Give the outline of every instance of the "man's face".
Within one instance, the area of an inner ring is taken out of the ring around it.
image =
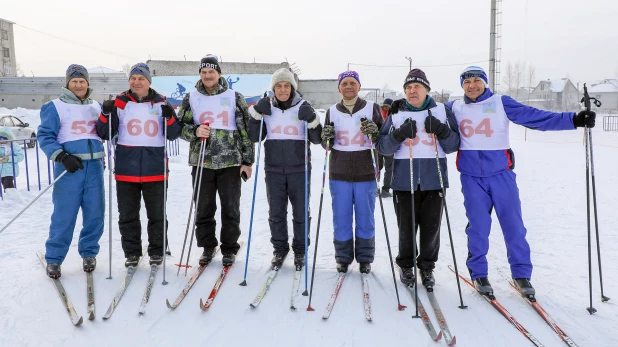
[[[212,68],[209,68],[205,67],[200,70],[200,78],[202,82],[207,89],[212,89],[216,87],[221,76],[221,74],[216,70]]]
[[[463,85],[464,92],[467,97],[475,102],[484,92],[485,88],[484,80],[478,77],[472,77],[464,80]]]
[[[291,92],[291,84],[287,82],[279,82],[275,84],[274,89],[275,96],[278,100],[282,102],[286,102],[290,98]]]
[[[355,98],[358,94],[360,90],[360,84],[355,78],[351,77],[345,77],[341,82],[339,86],[339,91],[342,95],[344,100],[351,100]]]
[[[407,85],[405,89],[406,98],[409,104],[417,108],[422,107],[426,99],[428,92],[427,88],[424,85],[417,82],[412,82]]]
[[[69,81],[68,85],[68,89],[72,92],[80,99],[85,99],[88,89],[88,82],[83,78],[73,78]]]
[[[143,97],[147,95],[151,84],[143,75],[133,74],[129,79],[130,90],[139,97]]]

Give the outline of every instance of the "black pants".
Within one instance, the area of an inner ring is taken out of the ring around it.
[[[305,254],[305,172],[287,174],[271,172],[265,172],[265,178],[268,202],[269,204],[269,222],[271,234],[271,242],[273,245],[275,253],[287,254],[289,250],[287,216],[288,200],[292,204],[293,222],[293,237],[292,248],[294,253],[299,254]],[[308,211],[309,219],[309,223],[308,228],[310,228],[310,211]],[[308,194],[310,194],[310,186]]]
[[[383,178],[383,182],[382,191],[386,191],[390,190],[392,180],[393,168],[393,162],[394,156],[386,156],[379,154],[379,163],[380,172],[384,167],[385,171]]]
[[[4,189],[11,188],[15,188],[13,176],[7,176],[1,178],[2,185]]]
[[[196,235],[198,247],[215,247],[219,245],[216,235],[216,225],[215,214],[217,209],[216,198],[217,192],[221,203],[221,253],[232,253],[236,254],[240,247],[237,242],[241,234],[240,225],[240,209],[241,185],[240,168],[237,166],[227,168],[214,170],[203,168],[201,183],[199,195],[197,200]],[[199,172],[197,167],[193,167],[192,171],[193,183],[196,179]],[[197,192],[197,187],[194,193],[194,199]]]
[[[420,229],[420,240],[417,244],[418,251],[417,266],[420,269],[433,269],[438,258],[440,243],[440,227],[441,223],[443,199],[441,190],[422,191],[416,190],[414,195],[415,223],[414,230]],[[398,219],[399,235],[399,253],[396,259],[397,265],[401,267],[413,267],[413,261],[414,253],[413,251],[412,236],[411,192],[407,191],[393,191],[393,196],[394,208]]]
[[[140,210],[142,195],[145,204],[148,221],[147,227],[148,237],[148,255],[163,255],[163,241],[164,185],[164,181],[140,183],[116,181],[119,221],[119,227],[121,235],[121,241],[125,257],[142,255]]]

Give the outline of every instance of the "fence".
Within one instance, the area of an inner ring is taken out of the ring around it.
[[[603,130],[606,131],[617,131],[618,133],[618,116],[604,116],[603,119]]]
[[[2,142],[11,142],[11,148],[13,143],[17,142],[20,146],[23,142],[24,150],[24,155],[25,177],[27,189],[29,192],[31,188],[31,179],[30,174],[33,168],[30,168],[31,165],[36,166],[36,186],[40,191],[42,187],[41,181],[45,179],[41,172],[41,161],[45,160],[47,168],[47,176],[48,186],[53,181],[52,176],[52,172],[53,162],[49,160],[42,151],[39,150],[39,145],[37,139],[24,139],[22,140],[6,140]],[[167,151],[168,157],[174,157],[180,155],[180,145],[178,140],[166,141]],[[112,157],[115,156],[115,146],[110,147],[110,142],[106,140],[107,158],[107,164],[105,169],[109,170]],[[35,152],[35,163],[29,162],[28,143],[34,140],[35,144],[34,146]],[[15,155],[11,149],[11,158],[15,188],[19,187],[18,186],[16,174],[16,165],[20,164],[15,162]],[[0,198],[3,199],[3,194],[4,188],[0,180]]]

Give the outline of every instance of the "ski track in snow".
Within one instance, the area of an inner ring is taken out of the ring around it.
[[[109,271],[107,219],[95,274],[96,320],[88,321],[86,315],[86,283],[77,248],[81,214],[63,269],[62,281],[79,315],[85,316],[81,327],[73,327],[35,253],[44,250],[52,210],[51,191],[45,194],[8,229],[0,235],[0,294],[0,346],[170,346],[174,345],[243,346],[388,346],[398,345],[435,346],[445,342],[432,342],[420,320],[412,319],[414,304],[398,282],[401,303],[409,307],[403,312],[398,311],[379,204],[376,200],[376,256],[369,282],[374,322],[365,322],[360,277],[357,267],[346,278],[330,318],[324,322],[321,317],[335,282],[335,268],[331,201],[327,186],[325,190],[312,305],[316,312],[306,312],[308,298],[299,294],[296,312],[291,312],[289,306],[294,272],[293,261],[289,257],[259,307],[253,310],[249,305],[266,279],[272,254],[263,168],[260,164],[247,282],[247,287],[238,286],[243,278],[247,243],[240,251],[212,307],[204,312],[198,308],[199,299],[207,297],[221,269],[220,252],[176,310],[167,309],[165,299],[174,300],[195,268],[190,268],[187,277],[176,273],[185,232],[191,192],[190,169],[187,164],[188,143],[181,141],[181,155],[170,160],[171,172],[168,199],[169,241],[173,256],[167,258],[166,278],[169,284],[162,287],[163,269],[159,269],[146,314],[140,317],[138,311],[148,276],[147,261],[141,264],[113,316],[106,322],[102,318],[124,275],[124,257],[120,244],[114,191],[112,280],[106,279]],[[589,316],[585,183],[585,161],[581,130],[550,133],[528,132],[526,142],[523,138],[523,128],[511,125],[511,140],[516,156],[516,171],[534,267],[533,280],[539,301],[579,346],[618,346],[618,262],[617,175],[618,135],[594,130],[598,212],[602,251],[604,291],[613,300],[601,304],[596,254],[593,250],[593,305],[599,312]],[[530,342],[462,281],[461,289],[466,310],[458,309],[459,299],[454,275],[446,268],[452,261],[447,226],[443,221],[440,259],[435,267],[436,295],[458,346],[530,346]],[[515,293],[507,282],[510,272],[500,227],[494,213],[488,258],[490,278],[498,299],[522,324],[546,346],[565,345],[545,322]],[[466,272],[466,219],[454,154],[448,156],[450,185],[447,198],[459,272]],[[311,240],[309,266],[313,259],[324,153],[320,146],[312,146]],[[35,181],[30,192],[25,191],[25,169],[18,179],[19,196],[12,194],[1,201],[0,225],[4,225],[38,194]],[[241,240],[247,240],[254,178],[242,185]],[[390,198],[383,203],[394,257],[398,249],[396,219]],[[38,124],[38,111],[18,109],[32,125]],[[190,265],[195,265],[201,251],[193,242]],[[46,166],[41,160],[42,184],[47,185]],[[434,325],[438,329],[433,310],[427,308]],[[142,226],[146,227],[145,209],[142,209]],[[299,291],[305,290],[304,270]],[[425,291],[420,289],[419,296],[427,303]],[[29,160],[34,158],[34,149],[28,149]],[[288,218],[291,231],[291,205]]]

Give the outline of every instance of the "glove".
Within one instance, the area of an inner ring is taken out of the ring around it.
[[[81,159],[64,151],[56,156],[56,162],[60,162],[69,173],[73,173],[80,169],[84,169]]]
[[[361,122],[361,132],[365,135],[373,136],[374,135],[378,133],[378,128],[376,124],[376,123],[371,120],[362,117]]]
[[[167,104],[163,104],[162,106],[161,104],[162,116],[162,117],[169,121],[173,116],[175,112],[172,106]]]
[[[308,102],[305,102],[300,106],[298,114],[298,119],[306,122],[309,123],[313,122],[316,118],[316,115],[314,110]]]
[[[272,115],[270,98],[261,98],[257,103],[254,107],[254,108],[257,112],[262,114],[265,115]]]
[[[334,123],[331,122],[330,124],[325,124],[322,129],[321,138],[323,142],[328,142],[335,137],[335,132]]]
[[[405,99],[400,99],[396,100],[392,103],[390,108],[389,111],[390,114],[396,114],[399,110],[405,103]]]
[[[429,134],[432,133],[439,138],[442,139],[446,138],[450,133],[450,128],[445,124],[440,122],[437,118],[430,114],[426,118],[424,123],[426,132]]]
[[[102,106],[102,112],[105,117],[109,116],[113,110],[114,106],[115,100],[104,100]]]
[[[596,114],[594,111],[590,111],[584,110],[585,111],[581,111],[576,115],[575,115],[573,119],[573,123],[575,128],[587,126],[588,128],[592,128],[595,126],[595,122]]]
[[[410,139],[414,139],[416,137],[417,129],[415,120],[407,119],[399,128],[393,131],[393,135],[397,141],[401,142],[405,141],[406,138]]]
[[[9,161],[9,157],[7,156],[0,156],[0,163],[7,163]]]

